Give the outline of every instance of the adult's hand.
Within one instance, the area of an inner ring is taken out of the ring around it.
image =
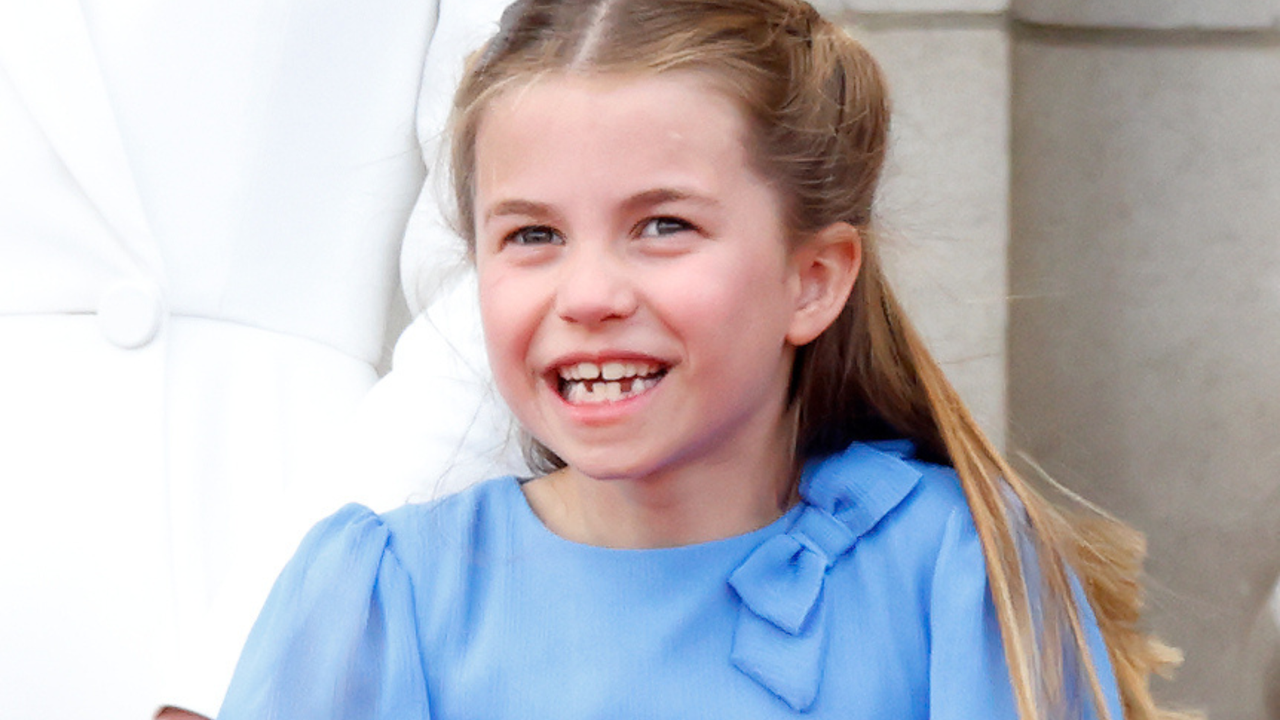
[[[158,710],[153,719],[154,720],[211,720],[207,717],[184,709],[171,706],[164,706]]]

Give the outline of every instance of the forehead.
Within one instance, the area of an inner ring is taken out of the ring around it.
[[[746,120],[735,102],[706,77],[692,70],[642,75],[606,74],[552,74],[509,88],[490,101],[480,120],[475,148],[477,193],[514,182],[556,183],[569,175],[579,181],[616,184],[628,177],[644,176],[647,183],[668,177],[705,186],[707,190],[721,189],[754,175],[748,162]]]

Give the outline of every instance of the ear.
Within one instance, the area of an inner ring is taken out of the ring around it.
[[[814,340],[834,322],[843,308],[852,290],[861,266],[862,256],[862,241],[859,231],[848,223],[838,222],[825,227],[792,252],[792,262],[796,292],[796,304],[786,339],[793,346],[802,346]]]

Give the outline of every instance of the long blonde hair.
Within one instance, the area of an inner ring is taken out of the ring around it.
[[[752,159],[783,199],[789,227],[797,239],[838,221],[858,227],[865,243],[862,271],[840,316],[817,340],[797,350],[788,398],[797,416],[797,460],[837,450],[853,441],[889,437],[911,437],[923,458],[952,465],[960,478],[982,545],[1005,653],[1021,718],[1034,720],[1080,711],[1062,692],[1068,669],[1087,682],[1100,718],[1108,714],[1071,584],[1074,573],[1095,613],[1119,683],[1125,717],[1134,720],[1178,717],[1156,707],[1148,688],[1149,675],[1177,665],[1178,653],[1149,637],[1140,629],[1142,535],[1101,513],[1068,515],[1053,506],[1020,477],[981,431],[894,299],[876,255],[872,204],[885,156],[890,114],[885,85],[878,66],[863,47],[801,0],[520,0],[506,12],[500,33],[473,59],[454,102],[453,161],[459,231],[474,245],[474,146],[481,113],[493,98],[511,86],[550,72],[629,73],[695,69],[712,78],[738,102],[748,121]],[[551,468],[563,463],[543,447],[539,464]],[[1029,571],[1019,549],[1029,541],[1036,566]]]

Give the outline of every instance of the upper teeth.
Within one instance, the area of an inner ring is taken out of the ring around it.
[[[612,381],[627,378],[652,375],[658,372],[661,367],[657,364],[643,361],[629,362],[610,361],[600,364],[589,362],[583,362],[560,368],[559,374],[562,379],[569,380],[591,380],[602,379],[606,381]]]

